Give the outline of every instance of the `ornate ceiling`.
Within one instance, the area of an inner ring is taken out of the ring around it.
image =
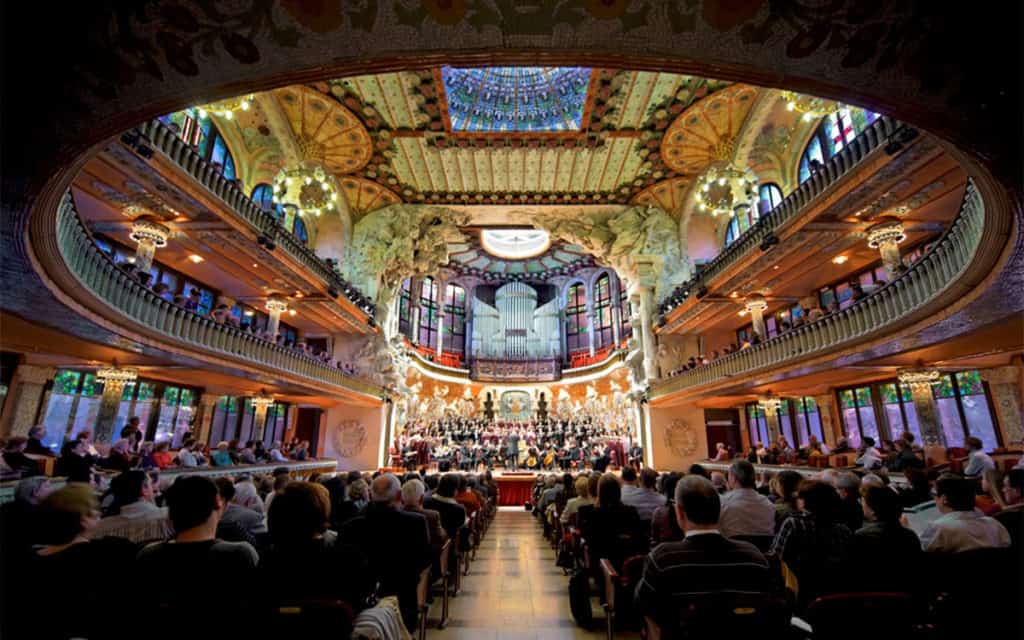
[[[581,247],[563,242],[554,242],[543,252],[532,257],[517,260],[494,255],[482,246],[480,233],[469,231],[465,242],[449,243],[448,248],[450,260],[447,267],[465,275],[474,275],[489,279],[502,281],[519,277],[530,279],[569,274],[581,267],[593,265],[594,259]],[[539,233],[535,230],[522,230],[528,233]]]
[[[249,188],[268,179],[291,156],[322,163],[335,173],[355,221],[377,208],[400,202],[432,204],[649,204],[661,207],[678,220],[693,178],[711,163],[729,161],[741,146],[740,138],[750,137],[747,148],[770,127],[791,133],[784,141],[802,141],[804,128],[768,90],[699,77],[668,73],[577,67],[446,68],[348,77],[271,91],[288,130],[276,129],[265,98],[258,99],[258,108],[218,123],[247,166],[240,173]],[[777,181],[787,175],[786,158],[774,146],[765,154],[755,144],[750,157]]]

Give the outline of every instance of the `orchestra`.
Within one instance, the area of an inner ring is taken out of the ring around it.
[[[631,465],[639,468],[642,458],[642,449],[626,428],[602,425],[587,417],[564,419],[550,418],[520,422],[487,420],[463,417],[449,417],[428,422],[419,421],[406,423],[390,447],[391,465],[411,470],[436,467],[439,472],[454,470],[475,471],[484,466],[491,471],[498,465],[507,470],[579,470],[590,468],[602,471],[609,466]]]

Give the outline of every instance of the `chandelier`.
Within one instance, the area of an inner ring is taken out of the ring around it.
[[[258,410],[262,410],[264,411],[275,403],[275,399],[264,391],[261,391],[259,395],[250,398],[251,405]]]
[[[767,414],[768,414],[772,411],[778,412],[781,408],[782,400],[769,392],[764,395],[759,397],[757,402],[760,408]]]
[[[280,298],[275,297],[267,298],[266,305],[267,310],[272,312],[283,313],[287,311],[288,307],[286,301]]]
[[[869,248],[878,248],[891,243],[899,244],[906,239],[906,234],[902,223],[900,220],[889,217],[883,217],[880,222],[867,230],[867,237]]]
[[[232,120],[234,112],[238,110],[247,111],[250,109],[255,98],[254,93],[214,102],[195,107],[195,108],[200,119],[205,119],[211,114],[220,116],[228,120]]]
[[[299,216],[309,214],[319,216],[325,210],[334,210],[338,199],[338,191],[334,184],[333,177],[326,173],[321,166],[299,166],[280,170],[274,180],[274,189],[272,200],[275,204],[290,205],[296,207]]]
[[[910,387],[927,387],[938,382],[941,376],[941,372],[935,369],[920,367],[900,369],[897,372],[897,377],[900,384]]]
[[[165,247],[171,230],[151,216],[145,215],[134,219],[129,237],[134,241],[141,244],[150,244],[156,247]]]
[[[785,103],[788,111],[794,111],[801,114],[804,121],[808,121],[823,117],[838,110],[842,105],[837,101],[802,94],[790,91],[781,91],[781,97]]]
[[[105,385],[105,389],[110,388],[123,388],[126,384],[131,383],[136,381],[138,376],[138,370],[133,368],[118,368],[116,365],[112,367],[98,369],[96,373],[96,379]]]
[[[753,206],[756,200],[756,192],[757,178],[749,168],[741,169],[730,164],[723,167],[711,167],[698,179],[695,195],[700,211],[709,211],[714,217],[722,213],[734,217],[738,211],[744,213]]]

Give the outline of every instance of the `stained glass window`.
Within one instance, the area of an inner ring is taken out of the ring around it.
[[[566,338],[568,352],[573,353],[589,349],[589,324],[586,307],[586,289],[584,283],[575,283],[569,289],[567,295],[567,302],[565,315],[566,319]]]
[[[840,405],[845,434],[850,446],[855,448],[861,446],[863,437],[872,437],[877,444],[880,439],[878,425],[875,416],[870,385],[851,389],[843,390],[839,392]]]
[[[767,445],[770,441],[766,418],[763,409],[756,403],[747,404],[747,412],[749,435],[751,446],[756,448],[759,445]]]
[[[600,348],[612,344],[613,340],[611,305],[611,281],[609,275],[603,274],[597,281],[595,287],[594,307],[595,317],[595,347]]]
[[[632,314],[631,305],[626,285],[620,278],[619,280],[621,308],[620,306],[621,327],[620,338],[624,340],[632,335],[631,316]]]
[[[46,432],[41,442],[57,454],[66,439],[76,437],[82,430],[91,430],[95,425],[103,386],[97,382],[94,374],[68,370],[59,370],[54,379],[52,387],[46,399],[42,422]]]
[[[824,117],[810,139],[801,157],[798,170],[798,179],[801,184],[809,178],[815,165],[823,165],[832,157],[855,139],[857,135],[878,118],[878,114],[862,109],[845,107]]]
[[[733,242],[740,236],[741,232],[739,228],[739,220],[735,217],[731,217],[729,220],[725,236],[724,244],[727,246]]]
[[[411,278],[406,278],[403,282],[400,289],[398,309],[399,332],[404,335],[412,339],[412,314],[411,291]]]
[[[1000,446],[997,429],[994,423],[983,383],[977,371],[962,371],[955,375],[958,395],[960,401],[961,411],[970,435],[978,438],[983,442],[985,450],[990,451]]]
[[[780,187],[774,183],[766,183],[759,186],[759,203],[758,207],[761,215],[768,213],[780,204],[784,198]]]
[[[820,443],[824,441],[819,411],[815,400],[812,397],[794,398],[793,403],[797,436],[800,446],[806,446],[809,441],[809,435],[814,435]]]
[[[548,131],[572,131],[581,129],[584,108],[591,70],[583,67],[506,67],[460,68],[444,66],[441,71],[452,129],[457,132]]]
[[[465,306],[466,300],[465,289],[459,285],[450,284],[446,286],[444,312],[445,310],[445,333],[443,337],[443,350],[461,353],[465,350],[465,335],[466,313]]]
[[[439,309],[438,302],[438,285],[432,277],[427,277],[422,280],[420,295],[420,311],[418,343],[422,346],[436,348],[437,344],[438,318]]]
[[[259,183],[254,188],[252,192],[251,198],[254,203],[262,209],[273,214],[275,218],[279,218],[282,212],[282,205],[273,201],[273,187],[268,183]]]

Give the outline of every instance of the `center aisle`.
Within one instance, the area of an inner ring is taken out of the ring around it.
[[[586,631],[577,627],[570,613],[568,594],[568,579],[554,563],[554,551],[542,535],[540,526],[531,514],[520,508],[500,508],[480,545],[476,559],[472,562],[468,576],[463,577],[462,588],[458,596],[450,600],[450,616],[448,626],[442,630],[435,629],[435,623],[440,614],[440,598],[436,599],[431,609],[427,637],[431,640],[465,639],[488,640],[546,640],[605,639],[603,615],[595,597],[593,601],[595,623],[593,631]],[[635,640],[640,634],[617,631],[616,640]]]

